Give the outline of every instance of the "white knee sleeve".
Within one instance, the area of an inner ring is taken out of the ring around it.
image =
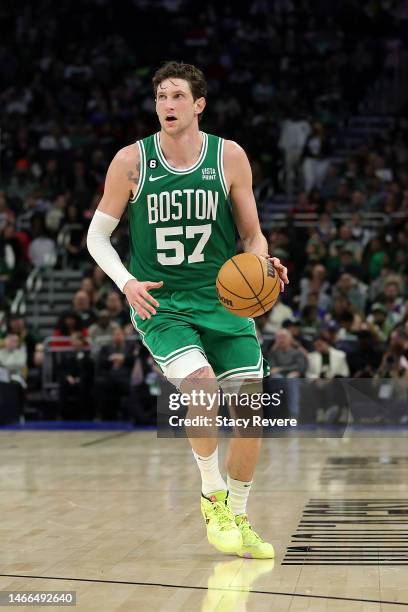
[[[160,365],[166,378],[171,381],[174,380],[182,381],[188,376],[200,368],[209,366],[208,360],[203,354],[202,352],[197,349],[193,349],[177,358],[167,365]]]

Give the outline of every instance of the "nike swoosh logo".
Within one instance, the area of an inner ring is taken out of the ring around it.
[[[149,176],[149,181],[151,182],[156,181],[163,178],[167,177],[169,175],[161,175],[163,176],[153,177],[154,176]]]

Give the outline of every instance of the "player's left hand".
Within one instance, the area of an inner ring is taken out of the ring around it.
[[[289,281],[287,273],[287,267],[286,267],[282,264],[281,263],[279,258],[268,255],[267,254],[267,259],[269,259],[274,267],[277,271],[280,278],[281,292],[285,291],[284,290],[285,284],[289,284]]]

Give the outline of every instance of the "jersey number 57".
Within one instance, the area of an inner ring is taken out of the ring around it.
[[[195,226],[156,228],[157,259],[160,264],[165,265],[181,265],[185,260],[185,248],[183,242],[171,238],[175,236],[185,236],[186,239],[193,239],[199,236],[197,243],[193,251],[187,258],[187,263],[196,263],[204,261],[204,248],[210,237],[212,228],[211,224]],[[170,255],[168,251],[172,251],[175,253]]]

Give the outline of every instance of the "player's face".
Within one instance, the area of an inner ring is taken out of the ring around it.
[[[205,104],[205,99],[201,98],[194,100],[189,83],[183,79],[165,79],[158,87],[156,97],[156,110],[162,129],[168,134],[175,135],[184,131],[197,120],[198,116],[204,108]]]

